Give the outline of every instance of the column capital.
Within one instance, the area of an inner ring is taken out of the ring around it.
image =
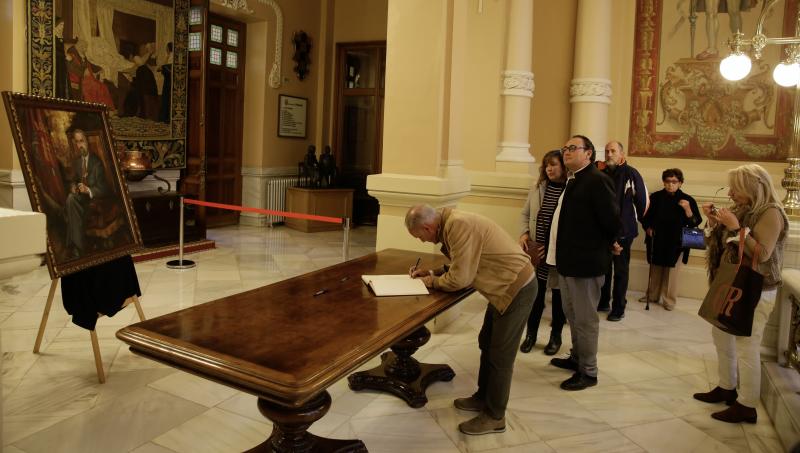
[[[609,104],[611,103],[612,90],[611,81],[604,78],[575,78],[571,81],[570,88],[570,103],[589,102]]]
[[[535,86],[533,73],[529,71],[515,70],[506,70],[502,72],[503,86],[503,90],[501,94],[505,96],[519,96],[531,98],[533,97]]]

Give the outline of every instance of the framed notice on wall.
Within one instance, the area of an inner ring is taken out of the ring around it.
[[[279,95],[278,132],[278,137],[287,137],[306,138],[307,110],[308,99],[284,95]]]

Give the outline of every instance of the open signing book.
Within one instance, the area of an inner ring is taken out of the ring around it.
[[[372,290],[376,296],[424,295],[430,293],[421,279],[412,279],[409,275],[401,274],[399,275],[362,275],[362,279]]]

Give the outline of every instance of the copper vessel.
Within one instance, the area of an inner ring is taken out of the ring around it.
[[[124,160],[121,162],[123,170],[128,181],[140,181],[148,175],[152,173],[152,165],[150,159],[144,152],[137,150],[130,150],[125,152]]]

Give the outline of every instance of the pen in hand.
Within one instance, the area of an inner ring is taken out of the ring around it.
[[[420,258],[419,256],[415,264],[411,269],[410,271],[410,275],[413,277],[414,276],[414,272],[416,271],[421,260],[421,256]]]

